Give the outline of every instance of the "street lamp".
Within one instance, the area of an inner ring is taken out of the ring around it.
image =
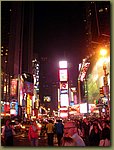
[[[101,56],[105,57],[107,53],[107,50],[103,48],[101,48],[100,52]]]
[[[103,58],[103,69],[104,73],[103,82],[104,86],[103,84],[103,89],[104,93],[108,100],[108,107],[110,110],[109,96],[109,91],[108,78],[109,73],[107,73],[107,68],[105,58],[107,54],[107,50],[106,49],[102,49],[101,48],[100,53]]]

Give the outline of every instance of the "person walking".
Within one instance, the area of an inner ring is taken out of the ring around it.
[[[28,134],[28,138],[31,143],[31,146],[38,146],[38,127],[35,120],[33,121],[32,122],[32,123],[29,128]]]
[[[95,122],[93,125],[93,129],[92,129],[90,134],[89,137],[90,146],[99,146],[100,138],[101,132],[97,124]]]
[[[58,146],[60,146],[61,139],[63,136],[64,124],[63,126],[62,120],[57,120],[57,123],[55,125],[55,132],[57,136]]]
[[[82,138],[78,135],[77,130],[77,128],[74,121],[68,121],[64,123],[64,133],[63,137],[70,137],[74,139],[76,143],[77,146],[81,146],[81,147],[85,146],[85,144]]]
[[[11,120],[9,119],[7,119],[5,123],[5,125],[2,130],[2,138],[4,139],[5,145],[6,146],[13,146],[14,145],[13,141],[13,137],[15,134],[15,132],[12,126],[11,125]]]
[[[49,120],[48,124],[46,126],[47,133],[48,139],[48,146],[53,146],[53,142],[54,132],[53,133],[54,129],[54,125],[52,121],[53,120]]]
[[[104,127],[106,128],[103,128],[101,135],[101,140],[100,138],[99,146],[105,146],[103,147],[111,146],[110,137],[110,129],[108,127]]]

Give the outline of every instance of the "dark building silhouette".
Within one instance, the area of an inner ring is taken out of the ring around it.
[[[9,1],[5,2],[2,2],[1,5],[2,5],[1,10],[2,25],[1,25],[3,30],[2,33],[2,40],[1,42],[2,46],[6,47],[8,48],[7,71],[7,73],[16,77],[20,74],[24,72],[27,72],[32,73],[32,68],[33,50],[33,29],[34,31],[33,22],[34,16],[33,7],[32,3],[20,2],[21,1],[14,2]],[[4,11],[5,9],[7,13],[5,15]],[[4,70],[5,71],[6,73],[6,70]],[[25,6],[26,4],[26,8]],[[8,17],[8,21],[7,19]],[[4,26],[5,24],[5,28]]]

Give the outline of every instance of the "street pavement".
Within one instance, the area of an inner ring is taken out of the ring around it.
[[[30,141],[28,139],[27,134],[23,133],[22,134],[18,134],[14,136],[14,146],[19,147],[30,147],[31,145],[30,146]],[[47,146],[48,148],[47,140],[47,136],[39,136],[38,141],[38,148],[39,146],[42,147],[46,147]],[[57,142],[54,137],[54,146],[57,146]],[[1,146],[4,146],[4,144],[1,140]]]

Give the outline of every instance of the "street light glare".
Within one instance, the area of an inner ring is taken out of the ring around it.
[[[107,50],[105,49],[101,49],[100,52],[101,55],[104,56],[107,54]]]

